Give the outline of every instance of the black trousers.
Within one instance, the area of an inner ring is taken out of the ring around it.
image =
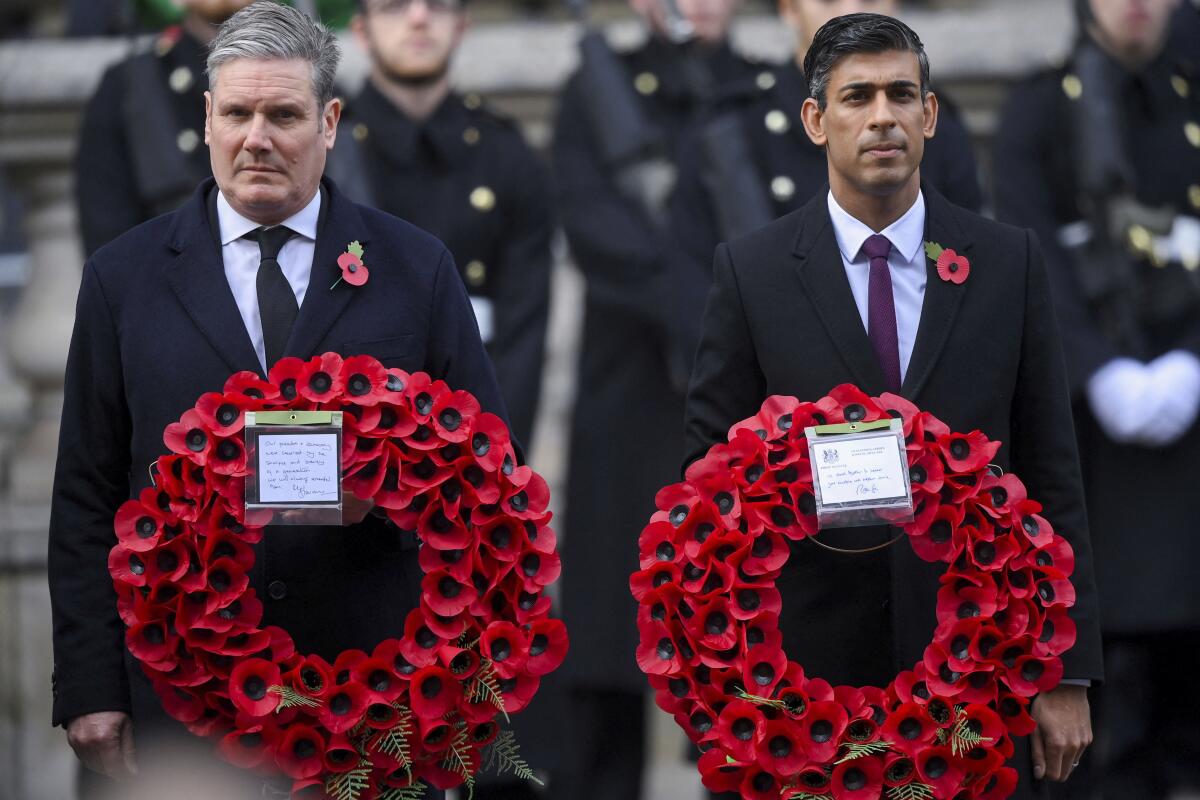
[[[1096,739],[1068,784],[1053,787],[1052,796],[1055,800],[1120,800],[1127,797],[1142,800],[1164,800],[1180,788],[1200,789],[1200,693],[1194,686],[1200,670],[1200,630],[1138,635],[1111,635],[1104,637],[1105,684],[1090,691]]]
[[[561,778],[562,792],[552,791],[554,800],[639,800],[646,749],[645,695],[641,692],[575,687],[570,693],[570,721],[564,732],[570,738],[570,767]]]

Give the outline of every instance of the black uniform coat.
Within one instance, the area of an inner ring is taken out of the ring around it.
[[[85,252],[89,254],[140,223],[182,206],[200,181],[211,175],[209,152],[204,142],[204,92],[209,88],[205,71],[206,47],[176,26],[161,35],[152,49],[134,55],[108,68],[84,112],[76,160],[76,197]]]
[[[584,327],[571,441],[563,561],[563,611],[570,629],[587,635],[575,635],[567,662],[568,676],[584,686],[642,691],[647,685],[635,662],[637,639],[635,606],[628,591],[628,578],[637,568],[637,536],[654,510],[653,497],[659,488],[676,480],[682,437],[683,391],[669,379],[669,356],[692,348],[702,310],[704,285],[686,279],[687,263],[675,249],[668,233],[656,227],[637,203],[620,193],[590,128],[579,80],[571,79],[562,96],[555,131],[554,166],[562,222],[575,259],[587,281]],[[665,130],[668,144],[675,148],[699,108],[688,92],[675,47],[653,38],[645,46],[621,56],[649,118]],[[753,78],[751,67],[725,47],[714,53],[709,62],[718,84]],[[690,317],[695,333],[678,327]]]
[[[262,371],[227,281],[217,241],[208,220],[204,198],[215,186],[210,178],[181,210],[142,225],[99,251],[85,264],[66,376],[65,399],[49,536],[49,573],[54,625],[54,724],[103,709],[132,712],[140,749],[163,731],[183,729],[166,717],[140,668],[127,651],[106,562],[115,540],[112,518],[118,506],[148,484],[148,468],[165,450],[162,431],[206,391],[218,390],[234,371]],[[350,202],[328,183],[310,284],[284,355],[306,358],[327,351],[372,355],[388,366],[429,373],[476,395],[485,410],[506,414],[464,290],[447,249],[431,236],[391,216]],[[279,625],[292,635],[299,650],[333,658],[346,648],[372,649],[380,640],[401,634],[406,613],[418,604],[420,573],[415,545],[387,522],[371,516],[358,526],[268,528],[257,550],[250,583],[264,604],[263,625]],[[372,272],[366,285],[329,287],[340,273],[335,261],[352,239],[363,243]]]
[[[1066,677],[1099,680],[1102,675],[1097,609],[1086,518],[1059,335],[1040,253],[1031,233],[996,224],[950,204],[925,184],[926,237],[969,257],[971,276],[960,286],[940,279],[931,261],[918,333],[901,394],[959,431],[979,430],[1003,443],[994,463],[1019,475],[1056,529],[1075,549],[1077,602],[1070,615],[1078,624],[1078,644],[1063,657]],[[764,399],[777,393],[815,401],[839,384],[851,382],[872,396],[885,391],[884,379],[851,294],[827,208],[824,190],[804,207],[751,234],[716,249],[713,289],[704,315],[703,334],[687,398],[687,446],[689,462],[726,437],[729,426],[756,413]],[[904,542],[871,554],[848,555],[797,542],[778,582],[785,603],[781,627],[786,655],[803,665],[807,674],[835,683],[886,685],[897,673],[919,662],[934,632],[938,579],[946,565],[922,562]],[[822,541],[849,549],[885,542],[892,534],[884,527],[822,532]]]
[[[1095,422],[1085,396],[1086,381],[1099,367],[1124,353],[1102,334],[1076,282],[1075,266],[1057,240],[1059,228],[1081,219],[1073,155],[1069,67],[1042,72],[1016,86],[1009,101],[995,142],[996,206],[998,218],[1035,229],[1044,245],[1064,335],[1064,347],[1074,395],[1082,461],[1103,610],[1101,617],[1108,633],[1136,633],[1200,627],[1200,594],[1194,587],[1200,548],[1195,512],[1190,503],[1200,462],[1200,425],[1194,425],[1177,443],[1161,449],[1112,442]],[[1200,218],[1200,80],[1186,62],[1164,56],[1135,76],[1124,71],[1114,94],[1120,99],[1127,157],[1135,170],[1135,197],[1149,206],[1166,206],[1178,213]],[[1133,264],[1141,289],[1171,297],[1174,307],[1154,321],[1141,320],[1140,328],[1146,349],[1132,357],[1148,360],[1176,348],[1200,354],[1200,280],[1177,262],[1158,267],[1143,259]]]
[[[338,147],[357,151],[336,157],[326,172],[354,199],[404,219],[442,239],[452,254],[473,301],[491,304],[492,324],[480,326],[511,416],[514,435],[528,450],[540,391],[552,259],[550,246],[554,223],[547,170],[527,145],[514,123],[483,107],[478,96],[450,94],[426,121],[416,122],[404,115],[368,81],[361,93],[348,104]],[[339,170],[356,173],[352,181],[343,180]]]
[[[765,197],[769,198],[774,219],[803,206],[827,182],[828,168],[824,149],[814,144],[805,131],[801,116],[802,107],[809,94],[807,82],[794,60],[758,74],[754,91],[729,97],[719,110],[736,112],[753,160],[753,168]],[[941,101],[936,136],[926,142],[921,168],[922,178],[955,204],[979,213],[983,200],[971,141],[954,106],[939,95]],[[672,200],[672,224],[681,245],[707,270],[715,247],[722,238],[711,189],[704,184],[706,157],[697,136],[684,145],[681,161],[680,180]]]

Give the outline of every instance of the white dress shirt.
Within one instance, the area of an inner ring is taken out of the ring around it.
[[[923,194],[919,192],[916,200],[907,212],[880,233],[888,238],[892,245],[888,258],[895,309],[901,377],[906,376],[918,329],[927,281],[926,255],[923,248],[926,212]],[[862,250],[863,244],[875,231],[840,207],[830,190],[827,201],[834,232],[849,283],[864,329],[868,330],[868,299],[870,260]]]
[[[226,277],[258,358],[265,372],[267,367],[256,281],[261,258],[257,240],[241,238],[246,234],[259,228],[260,224],[246,218],[234,210],[218,190],[217,206],[223,264]],[[318,190],[311,201],[301,210],[281,223],[297,234],[285,243],[277,258],[283,273],[295,295],[298,307],[302,305],[310,280],[322,194]]]

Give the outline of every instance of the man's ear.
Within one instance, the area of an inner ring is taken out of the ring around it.
[[[322,115],[323,129],[323,135],[325,139],[325,145],[327,150],[331,150],[334,146],[336,139],[337,127],[342,111],[342,102],[340,98],[334,97],[326,105]]]
[[[811,141],[820,148],[826,145],[827,137],[823,129],[823,112],[814,98],[810,97],[804,101],[801,111],[801,115],[805,130]]]
[[[923,134],[925,139],[932,139],[935,135],[938,117],[939,108],[938,99],[934,93],[930,90],[926,95],[923,101],[924,118],[923,129]]]
[[[204,91],[205,107],[204,138],[205,145],[210,145],[211,133],[212,107],[212,95],[210,90]]]

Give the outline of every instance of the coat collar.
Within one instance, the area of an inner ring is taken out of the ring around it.
[[[800,224],[793,246],[797,272],[818,316],[860,388],[874,396],[886,390],[885,380],[857,310],[838,247],[827,205],[828,186],[823,186],[799,212]],[[926,258],[928,278],[916,340],[901,392],[907,398],[914,399],[927,381],[947,341],[963,297],[970,282],[958,285],[941,280],[932,261]],[[958,221],[955,209],[927,184],[922,183],[926,204],[926,241],[936,241],[961,253],[970,252],[971,243]]]
[[[215,181],[210,178],[202,182],[188,202],[177,212],[168,232],[167,245],[179,260],[168,269],[168,281],[191,319],[232,371],[262,371],[225,275],[219,242],[209,220],[208,202],[215,189]],[[334,323],[357,293],[370,290],[368,285],[353,287],[343,282],[332,289],[328,288],[341,275],[336,260],[352,239],[367,244],[368,234],[358,209],[338,191],[332,182],[324,179],[321,184],[324,195],[309,286],[285,351],[286,355],[307,358],[313,355]]]
[[[354,115],[366,124],[372,147],[388,159],[399,165],[412,165],[432,158],[441,165],[448,166],[459,161],[471,150],[464,140],[464,133],[471,123],[470,114],[461,96],[450,92],[426,120],[414,120],[407,116],[380,92],[371,82],[367,81],[352,108]]]

